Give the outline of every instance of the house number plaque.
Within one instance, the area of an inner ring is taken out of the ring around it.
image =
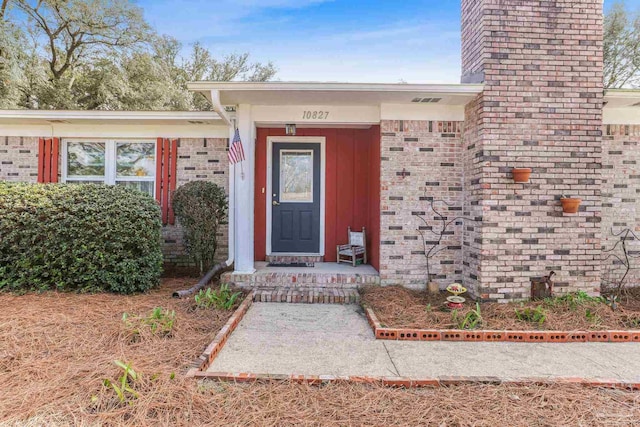
[[[303,119],[307,119],[324,120],[328,119],[329,111],[316,111],[307,110],[303,111]]]

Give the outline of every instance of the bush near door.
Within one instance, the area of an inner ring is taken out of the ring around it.
[[[213,267],[218,244],[218,235],[220,227],[227,219],[227,198],[223,188],[211,182],[203,181],[192,181],[181,186],[173,193],[172,200],[174,212],[183,228],[184,232],[187,251],[202,274]]]

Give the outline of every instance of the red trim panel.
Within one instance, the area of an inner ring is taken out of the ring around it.
[[[369,263],[377,269],[379,265],[380,177],[380,145],[379,125],[368,129],[298,129],[298,136],[324,136],[326,140],[325,201],[325,262],[332,262],[336,261],[336,245],[347,241],[347,226],[359,231],[363,226],[367,228]],[[256,144],[256,172],[254,218],[255,241],[254,252],[255,259],[259,261],[266,259],[266,208],[267,156],[267,136],[283,136],[286,132],[281,128],[258,128]]]

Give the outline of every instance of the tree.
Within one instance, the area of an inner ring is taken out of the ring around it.
[[[141,9],[126,0],[15,0],[18,8],[26,14],[31,22],[39,31],[47,47],[47,61],[52,80],[58,81],[73,68],[85,63],[95,56],[114,49],[121,50],[138,46],[150,39],[151,30],[143,18]]]
[[[605,88],[637,87],[640,83],[640,14],[636,13],[633,14],[627,10],[623,3],[617,2],[611,8],[604,18],[604,84]]]
[[[271,62],[264,64],[250,61],[249,54],[232,54],[217,60],[208,49],[198,44],[183,58],[184,46],[171,36],[155,34],[144,20],[141,9],[128,0],[0,0],[0,108],[136,110],[208,110],[212,108],[205,98],[188,90],[186,82],[194,80],[240,80],[262,81],[271,79],[277,71]]]
[[[249,62],[249,53],[237,54],[231,54],[220,60],[216,60],[213,56],[210,51],[198,43],[194,43],[191,54],[184,67],[188,81],[198,81],[202,80],[221,81],[241,80],[244,81],[267,81],[272,79],[275,75],[277,70],[273,63],[269,62],[265,64]],[[208,101],[202,96],[198,94],[194,94],[193,102],[197,109],[211,109]]]

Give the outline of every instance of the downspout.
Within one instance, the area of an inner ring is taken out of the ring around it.
[[[235,250],[235,171],[232,165],[229,163],[229,190],[228,223],[228,260],[217,264],[200,279],[197,284],[188,289],[174,292],[172,297],[180,298],[192,295],[209,284],[216,276],[232,266],[234,262]],[[221,104],[218,90],[211,90],[211,98],[212,108],[230,128],[230,141],[235,130],[234,124],[229,117]]]

